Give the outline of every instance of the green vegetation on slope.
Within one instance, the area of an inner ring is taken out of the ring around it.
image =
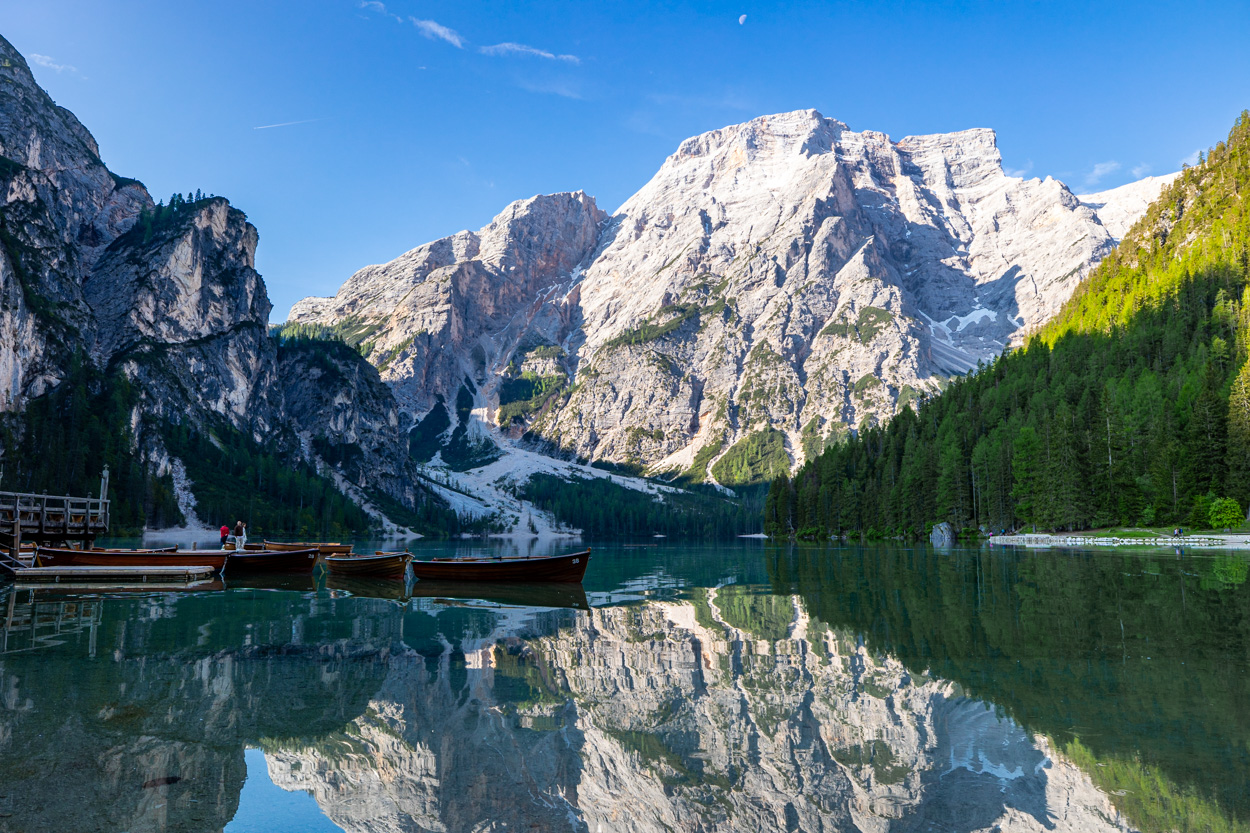
[[[1029,524],[1052,529],[1170,523],[1208,527],[1210,502],[1224,496],[1245,507],[1250,500],[1250,215],[1244,201],[1250,186],[1250,113],[1241,114],[1227,141],[1212,149],[1203,164],[1185,171],[1164,193],[1114,254],[1101,264],[1051,324],[1023,349],[1002,357],[969,377],[954,380],[941,395],[901,412],[883,428],[871,427],[808,463],[793,478],[776,477],[766,505],[766,528],[772,533],[924,533],[932,523],[947,520],[957,528],[985,525],[997,529]]]
[[[718,482],[729,486],[758,484],[788,472],[790,462],[785,447],[785,434],[770,427],[761,431],[750,434],[737,442],[712,466],[712,473]]]
[[[310,466],[266,450],[241,432],[223,425],[207,433],[188,426],[166,425],[162,433],[170,453],[184,462],[197,503],[197,512],[206,523],[231,525],[238,519],[247,520],[251,537],[290,535],[333,539],[367,531],[373,525],[370,517]]]
[[[205,196],[198,190],[193,194],[189,193],[184,197],[178,193],[172,194],[168,206],[162,201],[151,209],[146,209],[141,212],[135,223],[114,245],[127,244],[147,245],[157,234],[172,228],[180,227],[184,219],[219,198],[211,196]],[[136,180],[124,180],[130,184]],[[119,179],[114,175],[115,181]]]
[[[520,377],[504,380],[500,386],[497,422],[502,427],[540,410],[551,399],[567,388],[568,377],[563,374],[557,374],[541,376],[532,372],[525,372]]]
[[[374,343],[366,341],[382,328],[376,323],[369,323],[354,317],[346,317],[333,325],[310,323],[288,323],[271,328],[271,333],[280,345],[293,341],[305,344],[340,342],[355,350],[362,355],[368,355],[371,351]]]
[[[139,396],[124,375],[105,376],[80,352],[72,358],[67,378],[48,394],[29,403],[24,412],[7,416],[0,429],[0,447],[4,451],[0,472],[0,488],[11,491],[98,497],[103,466],[110,468],[111,531],[117,534],[133,533],[147,525],[161,527],[182,522],[169,476],[158,478],[151,475],[141,459],[129,422]]]
[[[743,491],[735,498],[730,498],[708,487],[666,493],[661,502],[655,496],[622,486],[606,478],[578,478],[570,481],[546,474],[534,474],[519,494],[539,508],[552,513],[559,521],[580,529],[590,538],[650,537],[656,533],[672,537],[713,539],[758,532],[762,493],[758,490]]]

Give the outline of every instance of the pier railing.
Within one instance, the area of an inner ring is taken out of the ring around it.
[[[106,499],[5,492],[0,492],[0,530],[11,533],[16,527],[20,527],[22,538],[29,540],[43,538],[92,538],[105,534],[109,527],[110,500]]]
[[[96,498],[8,492],[0,492],[0,572],[13,573],[30,565],[31,550],[23,550],[23,544],[63,546],[75,541],[81,546],[90,546],[96,538],[107,534],[110,521],[110,501],[106,498]],[[107,494],[107,476],[102,482],[102,493]]]

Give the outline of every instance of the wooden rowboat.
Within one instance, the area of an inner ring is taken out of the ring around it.
[[[316,548],[321,556],[336,556],[347,555],[352,552],[352,546],[334,542],[279,542],[264,540],[264,548],[268,550],[298,550]]]
[[[255,552],[265,551],[267,548],[262,543],[249,543],[244,544],[244,551]],[[237,550],[236,544],[232,541],[228,541],[223,545],[222,549],[229,552]]]
[[[373,555],[328,555],[324,559],[325,566],[331,575],[380,578],[402,580],[405,576],[407,565],[413,559],[409,552],[377,552]]]
[[[418,579],[448,581],[521,582],[581,582],[590,558],[590,549],[581,552],[557,556],[533,558],[499,558],[437,559],[412,562],[413,573]]]
[[[314,549],[273,551],[269,550],[254,551],[246,550],[229,554],[222,574],[228,577],[244,574],[281,573],[302,574],[311,574],[315,567],[318,551]]]
[[[226,562],[228,554],[217,551],[178,551],[174,548],[158,550],[105,550],[101,549],[81,550],[38,547],[35,554],[35,566],[52,567],[87,566],[132,566],[149,567],[172,566],[207,567],[220,571]]]

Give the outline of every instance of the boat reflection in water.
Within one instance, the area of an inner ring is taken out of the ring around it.
[[[248,749],[262,751],[267,784],[312,796],[317,811],[345,830],[804,830],[1113,830],[1164,823],[1127,790],[1134,771],[1174,792],[1187,817],[1231,823],[1244,812],[1246,718],[1228,707],[1246,695],[1246,635],[1230,625],[1244,620],[1237,564],[1180,565],[1114,556],[910,551],[667,550],[600,553],[589,594],[562,595],[551,588],[412,587],[413,596],[374,597],[368,583],[291,592],[255,590],[76,599],[8,591],[1,686],[0,758],[5,764],[0,829],[212,830],[249,821],[251,803],[240,804]],[[303,829],[295,815],[266,823],[269,830]],[[587,606],[616,594],[629,601]]]

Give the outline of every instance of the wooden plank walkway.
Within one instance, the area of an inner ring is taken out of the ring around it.
[[[15,570],[16,578],[19,583],[106,582],[135,584],[153,582],[186,583],[211,579],[217,571],[210,567],[188,566],[74,566],[70,567],[31,567]]]

